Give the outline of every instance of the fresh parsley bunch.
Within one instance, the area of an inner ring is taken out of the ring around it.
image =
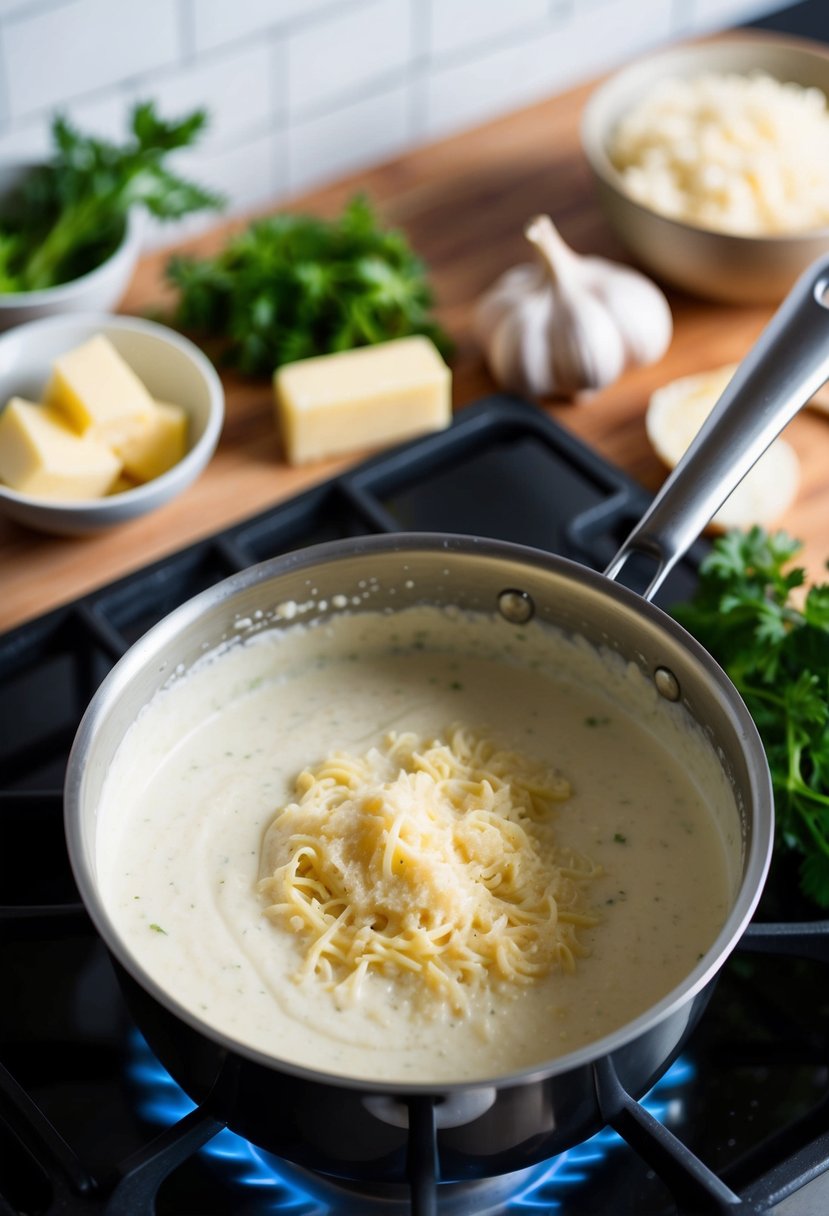
[[[800,881],[803,892],[822,907],[829,907],[829,583],[810,587],[798,607],[791,594],[805,583],[805,570],[790,564],[802,545],[781,531],[770,535],[757,526],[746,532],[733,531],[718,539],[701,568],[699,588],[690,602],[673,609],[674,615],[716,658],[737,687],[757,725],[766,750],[774,785],[778,843],[800,854]]]
[[[221,197],[181,177],[165,163],[170,153],[193,144],[207,123],[206,112],[199,110],[177,121],[165,121],[156,114],[153,102],[143,102],[133,108],[130,125],[131,137],[123,146],[80,133],[64,117],[55,117],[52,127],[54,150],[50,163],[34,168],[4,207],[0,223],[0,292],[17,292],[44,289],[71,280],[101,264],[114,250],[122,238],[128,210],[138,204],[159,218],[177,218],[196,210],[221,206]]]
[[[423,265],[401,232],[381,228],[367,200],[359,195],[348,204],[339,218],[329,221],[302,214],[279,214],[259,220],[231,239],[216,257],[198,260],[184,255],[171,258],[166,275],[180,293],[174,319],[180,327],[218,339],[225,361],[253,374],[270,374],[278,365],[315,355],[367,345],[414,334],[426,334],[446,351],[449,342],[430,315],[432,296]]]

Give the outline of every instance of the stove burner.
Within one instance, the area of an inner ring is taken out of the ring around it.
[[[256,1212],[289,1212],[294,1216],[391,1216],[409,1212],[409,1187],[386,1186],[368,1189],[361,1184],[321,1176],[265,1152],[226,1128],[199,1150],[204,1157],[220,1164],[220,1168],[241,1188],[256,1188],[261,1199]],[[523,1213],[558,1211],[566,1195],[585,1181],[624,1142],[614,1130],[605,1128],[587,1141],[542,1164],[523,1171],[474,1182],[442,1184],[439,1188],[440,1216],[519,1216]],[[137,1090],[137,1110],[148,1122],[169,1128],[197,1108],[155,1057],[143,1037],[136,1030],[131,1034],[128,1073]],[[694,1079],[693,1065],[680,1057],[641,1102],[657,1121],[666,1125],[679,1121],[683,1112],[683,1089]]]

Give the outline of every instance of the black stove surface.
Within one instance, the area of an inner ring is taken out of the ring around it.
[[[180,602],[239,568],[324,539],[400,529],[466,532],[529,543],[602,569],[647,501],[642,489],[527,404],[504,398],[491,398],[462,412],[450,430],[384,454],[307,493],[0,637],[0,1216],[151,1216],[264,1216],[267,1212],[307,1216],[407,1212],[409,1196],[395,1192],[365,1194],[309,1175],[268,1157],[197,1111],[157,1062],[132,1024],[104,949],[78,902],[63,843],[60,789],[69,746],[92,692],[128,645]],[[438,1211],[443,1214],[551,1212],[569,1216],[666,1216],[695,1212],[769,1213],[789,1195],[786,1214],[829,1212],[829,1202],[807,1207],[829,1155],[829,995],[826,934],[801,927],[789,942],[756,927],[726,968],[687,1049],[643,1103],[646,1114],[621,1122],[628,1144],[610,1129],[540,1168],[490,1184],[439,1187]],[[809,919],[813,912],[798,906],[791,875],[775,870],[758,921]],[[689,594],[704,546],[696,546],[660,595],[663,606]]]

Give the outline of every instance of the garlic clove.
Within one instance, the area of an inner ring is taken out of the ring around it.
[[[580,287],[568,292],[566,304],[560,298],[548,336],[555,388],[558,395],[573,396],[582,391],[595,391],[612,383],[621,375],[626,363],[626,349],[618,326],[605,305]]]
[[[634,366],[646,365],[658,361],[666,352],[673,337],[673,322],[671,310],[666,297],[656,285],[640,273],[600,257],[587,257],[583,263],[584,281],[596,297],[602,301],[610,312],[619,328],[626,349],[626,364]]]
[[[488,349],[489,366],[495,379],[503,387],[515,392],[541,396],[551,395],[554,389],[548,345],[548,337],[550,304],[540,293],[535,293],[525,299],[520,309],[513,308],[493,332]]]
[[[523,263],[514,267],[500,276],[490,290],[483,295],[478,302],[473,315],[473,329],[477,338],[485,350],[494,330],[517,303],[523,301],[530,293],[543,289],[545,282],[544,272],[538,264]]]
[[[619,328],[607,307],[590,289],[583,272],[583,260],[568,247],[547,215],[540,215],[530,221],[525,229],[526,238],[533,244],[548,275],[553,303],[550,316],[549,344],[555,390],[559,395],[572,396],[583,390],[592,391],[614,382],[624,369],[626,358],[625,346]]]

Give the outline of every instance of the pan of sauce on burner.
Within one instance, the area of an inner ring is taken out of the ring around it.
[[[163,1063],[197,1102],[207,1097],[236,1131],[288,1159],[348,1177],[403,1181],[408,1112],[425,1101],[435,1125],[443,1179],[474,1178],[524,1167],[581,1140],[609,1117],[600,1079],[610,1067],[634,1096],[643,1093],[675,1056],[759,900],[774,835],[770,782],[759,736],[732,685],[706,652],[649,600],[669,570],[767,444],[829,375],[828,258],[805,274],[728,387],[718,409],[604,576],[547,553],[478,538],[408,535],[359,538],[288,555],[235,576],[181,607],[132,648],[103,683],[79,729],[67,775],[66,816],[70,854],[81,894],[117,965],[133,1014]],[[655,572],[643,598],[614,581],[633,553],[653,559]]]

